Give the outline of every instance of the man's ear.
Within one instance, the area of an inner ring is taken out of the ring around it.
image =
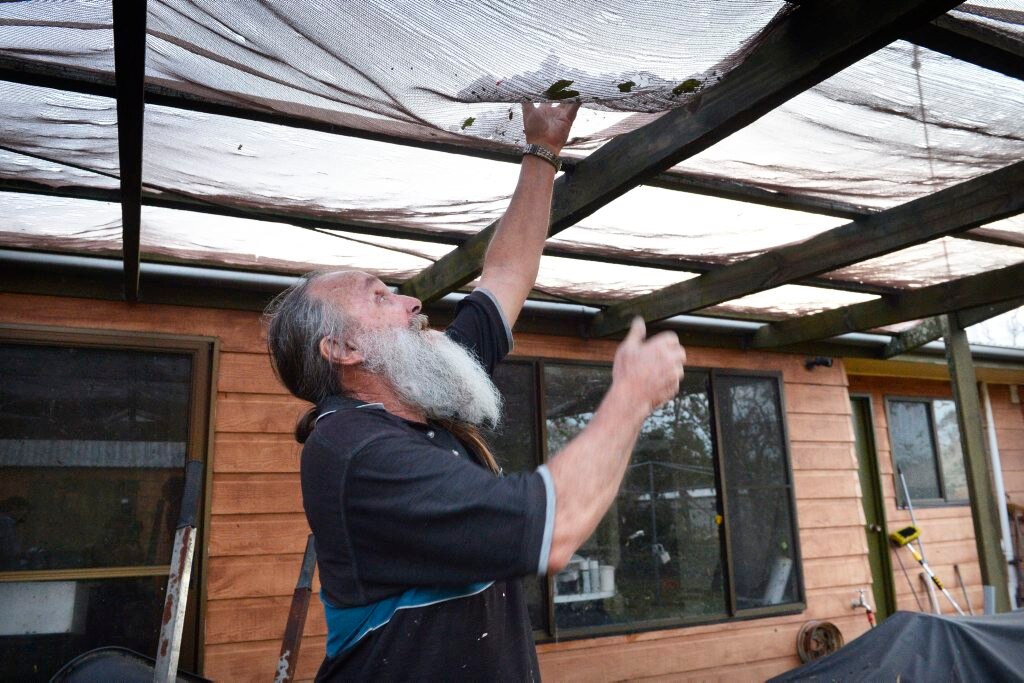
[[[319,350],[322,356],[332,364],[347,366],[351,366],[361,363],[363,359],[362,353],[350,345],[339,340],[333,337],[325,337],[320,340],[319,346]]]

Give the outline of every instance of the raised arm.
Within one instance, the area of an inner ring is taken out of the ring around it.
[[[479,286],[489,290],[498,300],[510,325],[514,325],[524,303],[536,280],[540,258],[548,233],[555,168],[552,164],[537,156],[528,155],[523,158],[519,179],[508,208],[500,221],[485,257]],[[536,105],[528,103],[523,105],[524,127],[527,143],[539,145],[558,155],[567,139],[579,105],[547,104]]]
[[[616,496],[643,422],[652,411],[676,395],[683,376],[686,355],[674,332],[663,332],[645,341],[645,327],[641,318],[635,318],[629,333],[616,352],[611,387],[587,427],[552,458],[548,465],[557,499],[551,550],[547,569],[549,573],[558,572],[566,565],[575,551],[594,531]]]

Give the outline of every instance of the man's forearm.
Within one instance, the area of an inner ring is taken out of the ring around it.
[[[480,284],[490,290],[498,299],[510,325],[514,325],[524,302],[536,280],[541,254],[548,234],[555,169],[550,163],[536,156],[524,156],[518,182],[507,211],[500,221],[485,256]]]
[[[593,532],[616,496],[648,409],[627,391],[613,385],[588,426],[548,463],[557,498],[554,527],[548,572],[557,572],[568,562],[572,554]]]

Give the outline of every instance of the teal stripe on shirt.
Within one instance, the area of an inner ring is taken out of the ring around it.
[[[324,606],[328,629],[327,644],[327,656],[332,657],[353,647],[365,636],[387,624],[399,610],[422,607],[479,594],[493,585],[492,581],[450,588],[432,587],[416,587],[397,595],[364,606],[340,608],[329,603],[321,593],[321,601]]]

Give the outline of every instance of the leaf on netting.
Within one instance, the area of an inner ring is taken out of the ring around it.
[[[475,121],[475,117],[467,117],[461,126],[461,130],[464,130],[473,125]]]
[[[684,93],[692,93],[697,91],[701,87],[701,83],[699,80],[691,78],[684,81],[672,89],[672,94],[677,96]]]
[[[577,97],[581,94],[578,91],[565,89],[574,83],[574,80],[561,79],[552,84],[544,93],[547,99],[558,100]]]
[[[621,83],[617,86],[620,92],[626,93],[631,92],[633,87],[635,87],[636,83],[632,81],[628,81]]]

